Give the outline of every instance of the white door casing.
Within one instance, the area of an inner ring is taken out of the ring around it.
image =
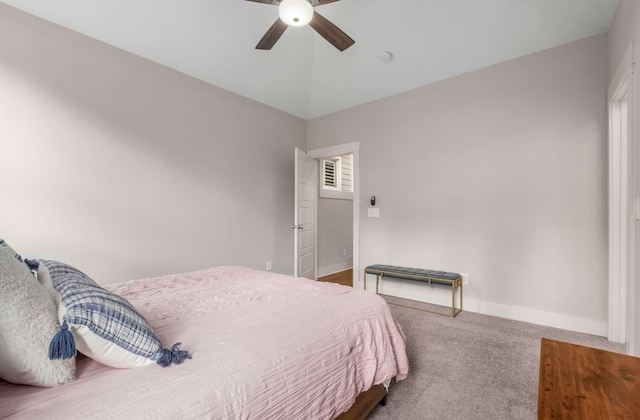
[[[624,343],[628,341],[630,318],[633,314],[634,304],[628,300],[631,276],[633,272],[632,266],[633,256],[630,252],[633,248],[630,215],[630,203],[632,180],[632,165],[630,159],[631,120],[629,116],[633,106],[629,96],[633,93],[632,86],[633,63],[631,55],[632,48],[630,46],[611,82],[608,92],[609,124],[609,278],[608,317],[608,339],[613,342]]]
[[[295,204],[293,229],[294,233],[294,271],[296,277],[305,277],[316,281],[316,233],[317,179],[316,161],[300,149],[295,148],[295,177],[294,200]]]

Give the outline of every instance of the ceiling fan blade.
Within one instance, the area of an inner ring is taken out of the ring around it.
[[[277,4],[272,0],[245,0],[248,1],[261,3],[268,4]]]
[[[317,5],[322,5],[332,3],[340,0],[315,0],[317,1]]]
[[[255,48],[262,50],[270,50],[275,44],[279,39],[288,27],[282,20],[278,18],[274,24],[272,25],[259,42]]]
[[[323,37],[341,52],[345,50],[356,42],[335,25],[318,13],[314,11],[314,15],[309,25],[319,34]]]

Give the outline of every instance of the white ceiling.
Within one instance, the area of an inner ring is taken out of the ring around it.
[[[357,42],[343,53],[338,51],[309,27],[290,27],[271,51],[254,50],[255,45],[278,16],[278,7],[241,0],[0,0],[19,9],[215,85],[305,119],[309,119],[414,88],[476,69],[606,31],[610,26],[618,0],[343,0],[315,8],[318,12],[330,20]],[[386,64],[377,60],[380,51],[391,51],[394,59]]]

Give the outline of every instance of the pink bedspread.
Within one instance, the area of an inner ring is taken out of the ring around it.
[[[0,418],[41,419],[159,419],[163,418],[268,419],[331,419],[348,409],[359,393],[394,376],[400,381],[407,376],[408,368],[403,333],[394,320],[385,301],[377,295],[334,284],[317,282],[240,267],[221,267],[191,273],[132,281],[107,287],[129,300],[148,320],[166,348],[179,341],[194,357],[182,364],[165,368],[155,365],[131,369],[114,369],[85,358],[77,362],[77,381],[57,388],[41,388],[0,383]]]

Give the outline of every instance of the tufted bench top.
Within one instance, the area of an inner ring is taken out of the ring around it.
[[[430,282],[440,284],[450,285],[451,282],[461,277],[461,275],[457,273],[413,268],[407,267],[388,265],[383,265],[378,264],[374,265],[366,266],[365,272],[368,274],[381,275],[391,277],[405,278],[420,281]]]

